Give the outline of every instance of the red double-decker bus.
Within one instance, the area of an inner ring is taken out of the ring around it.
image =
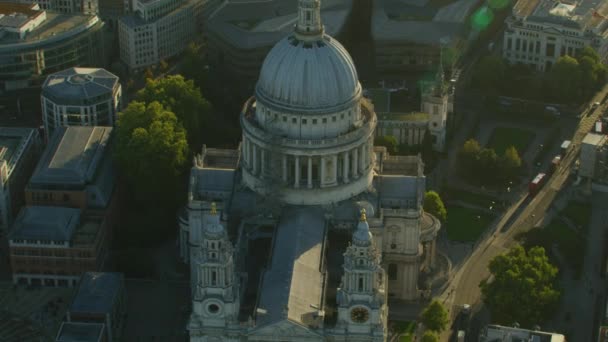
[[[535,196],[544,184],[546,178],[546,174],[544,173],[540,173],[530,182],[529,187],[529,195],[531,196]]]

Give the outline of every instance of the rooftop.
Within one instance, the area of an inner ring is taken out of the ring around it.
[[[90,323],[68,322],[62,323],[55,342],[97,342],[101,341],[104,333],[105,325],[100,323]]]
[[[0,27],[19,28],[25,24],[29,21],[39,16],[44,14],[43,11],[39,10],[36,5],[28,4],[23,4],[4,2],[0,2]]]
[[[27,33],[24,39],[20,39],[17,35],[7,34],[0,37],[0,50],[2,50],[3,44],[40,42],[49,39],[56,39],[65,34],[72,35],[80,32],[90,26],[100,23],[99,17],[79,14],[64,14],[48,11],[36,11],[39,13],[46,13],[46,19],[32,31]],[[10,3],[0,2],[0,8],[6,5],[12,6],[16,4]],[[12,46],[6,46],[6,48],[15,48]]]
[[[208,30],[222,37],[238,48],[249,49],[265,46],[270,47],[292,32],[297,19],[297,0],[242,0],[238,1],[226,1],[208,15]],[[342,30],[352,6],[352,0],[323,0],[321,4],[322,12],[322,21],[328,34],[335,36]]]
[[[109,313],[112,309],[116,298],[121,290],[124,282],[124,277],[121,273],[99,272],[85,272],[82,276],[77,293],[69,309],[70,313],[104,314]]]
[[[10,240],[43,240],[58,241],[62,242],[71,240],[80,223],[80,209],[58,207],[36,206],[22,208],[14,222],[12,230],[9,234]]]
[[[87,127],[71,126],[57,128],[50,140],[30,180],[30,186],[69,185],[85,185],[93,182],[104,155],[108,153],[108,146],[112,130],[112,127]]]
[[[516,328],[497,325],[487,325],[484,329],[480,338],[480,342],[529,342],[527,341],[536,342],[566,342],[565,336],[560,334]]]
[[[376,40],[385,41],[399,41],[404,40],[423,44],[438,45],[442,42],[455,42],[461,38],[470,13],[478,0],[456,0],[452,1],[430,0],[379,0],[374,2],[372,18],[372,35]]]
[[[607,137],[607,136],[603,134],[589,133],[584,137],[582,144],[584,144],[596,146],[600,146],[606,143]]]
[[[325,233],[325,221],[322,208],[314,207],[288,207],[282,212],[273,243],[271,262],[263,276],[262,287],[257,306],[256,326],[264,326],[286,320],[305,326],[319,324],[317,318],[322,322],[323,318],[318,316],[323,308],[324,277],[321,271]]]
[[[518,17],[524,17],[531,21],[540,21],[563,25],[563,26],[582,29],[583,28],[605,30],[606,17],[608,14],[608,3],[604,1],[590,0],[583,0],[576,2],[566,0],[562,1],[550,0],[521,0],[516,2],[513,8],[513,14]]]
[[[430,117],[428,113],[416,112],[409,113],[378,113],[378,120],[389,121],[417,122],[428,121]]]
[[[47,97],[51,97],[54,100],[72,100],[81,101],[86,99],[95,98],[101,95],[106,95],[110,98],[119,85],[119,77],[103,69],[97,68],[70,68],[65,70],[49,75],[43,85],[42,90],[42,94]]]

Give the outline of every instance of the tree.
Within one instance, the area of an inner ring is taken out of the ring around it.
[[[439,336],[435,331],[427,330],[422,337],[421,341],[424,342],[439,342]]]
[[[576,101],[580,99],[581,73],[579,62],[572,57],[566,55],[559,58],[555,64],[551,69],[547,77],[547,85],[546,89],[549,91],[548,95],[557,101],[568,102]]]
[[[445,222],[447,215],[447,211],[442,200],[437,192],[433,191],[428,191],[425,193],[424,204],[424,210],[437,218],[442,222]]]
[[[502,58],[494,55],[489,55],[482,58],[475,67],[472,77],[473,84],[479,89],[492,94],[496,93],[501,84],[504,80],[506,67],[505,63]]]
[[[490,181],[495,180],[495,176],[498,170],[498,157],[494,149],[488,148],[484,148],[479,152],[478,159],[478,165],[474,169],[476,175],[480,177],[482,181]]]
[[[204,47],[200,44],[192,42],[187,47],[184,52],[181,64],[181,72],[187,77],[195,82],[195,84],[203,90],[205,96],[208,96],[206,86],[207,88],[208,70],[205,65],[207,64],[204,52]]]
[[[210,135],[221,134],[213,131],[209,125],[211,112],[211,105],[203,98],[199,88],[195,86],[192,80],[186,80],[182,75],[172,75],[164,78],[153,80],[151,79],[146,82],[146,86],[137,93],[137,100],[146,103],[157,101],[163,105],[166,109],[174,113],[187,132],[188,142],[193,150],[198,150],[202,145],[204,139],[208,139]]]
[[[161,73],[165,73],[168,70],[169,66],[167,62],[163,59],[159,62],[159,69]]]
[[[149,67],[145,69],[144,75],[144,79],[147,80],[152,79],[154,78],[154,74],[151,68]]]
[[[423,310],[421,319],[423,323],[427,329],[439,332],[443,331],[448,323],[449,322],[448,315],[446,308],[437,300],[434,300]]]
[[[460,150],[458,154],[459,165],[463,171],[467,172],[473,168],[474,168],[480,152],[481,148],[480,144],[474,139],[470,139],[465,142],[463,146]]]
[[[184,130],[173,113],[164,108],[159,102],[153,102],[147,105],[141,102],[133,101],[120,115],[117,123],[116,144],[114,156],[119,168],[126,179],[132,193],[138,203],[144,204],[172,201],[175,196],[175,189],[178,175],[183,171],[187,161],[188,147]]]
[[[522,161],[517,150],[514,146],[511,146],[506,149],[504,153],[501,157],[499,161],[499,169],[503,176],[507,179],[515,177],[519,171],[522,165]]]
[[[379,136],[375,138],[374,143],[375,146],[382,146],[386,147],[388,152],[392,154],[396,154],[398,150],[397,147],[398,145],[396,137],[395,137],[391,135],[388,135],[384,136]]]
[[[483,280],[480,284],[484,302],[489,308],[492,314],[493,321],[505,325],[512,325],[515,321],[525,327],[531,327],[542,322],[551,316],[558,304],[560,295],[559,291],[554,288],[558,271],[557,267],[549,263],[543,247],[533,247],[527,253],[522,246],[518,245],[504,254],[496,256],[489,264],[492,281]]]

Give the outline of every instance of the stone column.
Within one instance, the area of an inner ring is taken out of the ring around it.
[[[252,146],[253,168],[253,175],[257,175],[258,173],[257,153],[257,145],[253,144]]]
[[[284,153],[282,156],[282,180],[285,182],[287,182],[287,157]]]
[[[365,148],[366,145],[365,144],[357,148],[360,150],[359,161],[359,170],[361,173],[365,171],[366,167]]]
[[[356,148],[352,150],[353,155],[352,166],[352,177],[354,178],[358,178],[358,162],[359,164],[358,157],[358,148]]]
[[[348,178],[349,176],[349,153],[348,151],[343,153],[343,179],[344,183],[346,183],[350,180]]]
[[[266,150],[263,148],[261,148],[261,167],[260,166],[261,172],[261,174],[264,178],[265,172],[265,168],[266,154]]]
[[[325,161],[324,157],[320,157],[320,185],[322,188],[326,181],[326,168]]]
[[[299,188],[300,182],[300,173],[299,156],[294,156],[295,161],[294,166],[295,170],[294,171],[295,175],[294,186],[295,188]]]
[[[337,154],[335,154],[332,156],[333,164],[333,181],[334,185],[337,181],[338,177],[338,158]]]
[[[309,156],[308,158],[307,173],[307,184],[309,189],[313,187],[312,184],[312,157]]]
[[[431,255],[430,264],[431,268],[434,268],[436,264],[436,239],[434,239],[431,244]]]

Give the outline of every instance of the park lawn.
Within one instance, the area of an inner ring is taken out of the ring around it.
[[[449,239],[453,241],[469,242],[473,242],[477,240],[494,219],[492,215],[486,213],[478,210],[457,206],[449,206],[447,209],[447,234]]]
[[[590,223],[591,215],[591,207],[590,205],[578,202],[569,202],[567,206],[562,210],[561,214],[569,219],[575,225],[581,229],[581,232],[586,232]]]
[[[585,246],[585,239],[583,235],[569,227],[560,220],[554,219],[548,226],[544,228],[548,234],[547,238],[557,244],[560,253],[575,271],[577,274],[581,271],[583,263]]]
[[[502,155],[507,148],[511,146],[515,147],[520,155],[523,155],[534,137],[534,132],[524,129],[508,127],[496,127],[493,131],[488,144],[488,148],[493,148],[498,155]]]
[[[395,323],[395,332],[398,334],[403,334],[400,338],[400,342],[412,342],[416,327],[416,322],[412,321],[401,321]]]
[[[492,202],[496,202],[497,200],[490,196],[483,194],[479,194],[463,190],[455,189],[448,189],[444,200],[456,200],[480,207],[488,208],[493,205]]]

